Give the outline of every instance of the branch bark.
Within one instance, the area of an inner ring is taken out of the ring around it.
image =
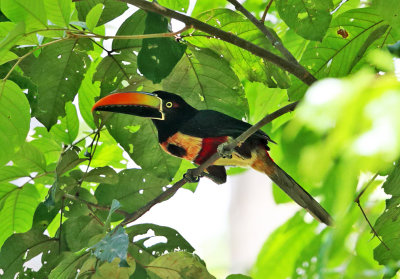
[[[198,20],[162,6],[154,2],[150,2],[143,0],[118,0],[133,5],[144,10],[160,14],[172,18],[176,19],[198,30],[200,30],[216,37],[217,38],[237,46],[250,52],[257,56],[269,61],[292,74],[304,82],[305,84],[310,85],[317,80],[311,73],[297,63],[294,63],[272,53],[256,45],[233,34],[219,29],[208,24]]]
[[[284,114],[294,110],[298,104],[298,102],[294,102],[281,108],[274,112],[265,116],[265,117],[247,130],[234,140],[230,142],[224,149],[232,151],[236,146],[243,142],[263,126],[280,116]],[[149,202],[144,206],[136,211],[126,216],[124,220],[121,223],[122,226],[126,225],[136,220],[144,214],[149,210],[155,205],[167,199],[177,192],[180,188],[188,182],[185,177],[177,182],[161,194],[154,199]],[[191,174],[199,177],[203,173],[206,168],[215,163],[215,162],[221,156],[217,153],[215,153],[207,160],[201,165],[195,169],[193,171]]]

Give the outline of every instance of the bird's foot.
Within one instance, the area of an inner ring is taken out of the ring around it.
[[[217,147],[217,151],[220,156],[220,157],[225,158],[231,159],[232,158],[232,154],[233,150],[230,148],[229,147],[230,142],[229,141],[221,144]]]
[[[199,182],[200,178],[202,175],[199,176],[195,174],[196,169],[188,169],[186,173],[183,176],[184,179],[189,183],[195,183]]]

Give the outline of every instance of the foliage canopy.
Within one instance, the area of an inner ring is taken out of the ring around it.
[[[157,132],[150,120],[126,115],[102,115],[105,126],[99,126],[98,116],[92,117],[91,108],[98,98],[116,91],[152,91],[161,89],[179,94],[197,109],[213,109],[252,123],[292,101],[301,101],[294,113],[284,115],[263,128],[279,145],[273,147],[271,153],[275,160],[322,202],[336,220],[335,228],[327,228],[314,221],[308,222],[303,211],[297,213],[271,235],[265,243],[249,275],[253,278],[392,278],[400,267],[400,218],[400,171],[398,160],[400,153],[400,86],[395,74],[394,57],[400,55],[400,0],[308,0],[275,0],[269,8],[268,1],[247,0],[241,5],[235,0],[198,0],[188,17],[189,0],[147,2],[143,0],[0,0],[0,228],[0,278],[213,278],[191,245],[175,229],[154,224],[142,224],[126,227],[134,214],[141,214],[193,165],[166,154],[158,145]],[[371,238],[370,228],[354,202],[360,188],[369,184],[361,199],[364,209],[384,243]],[[115,36],[106,36],[107,24],[128,10],[128,3],[139,7],[120,24]],[[171,17],[184,22],[186,26],[175,38],[170,29]],[[39,270],[24,267],[27,261],[40,255],[42,264]],[[275,187],[273,195],[277,203],[290,202],[283,192]],[[123,151],[140,167],[129,169]],[[145,241],[160,236],[167,240],[149,246]],[[231,275],[226,278],[250,278],[244,275]],[[184,187],[194,191],[197,185],[189,184]],[[261,19],[268,5],[266,21]],[[381,189],[387,194],[384,201]]]

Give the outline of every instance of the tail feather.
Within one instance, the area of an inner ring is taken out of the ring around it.
[[[273,161],[269,156],[267,152],[263,151],[265,152],[263,158],[257,159],[252,166],[255,169],[268,175],[272,181],[276,183],[282,190],[298,204],[304,208],[316,219],[324,223],[329,226],[333,224],[332,218],[328,212],[305,190],[288,174],[277,165]]]

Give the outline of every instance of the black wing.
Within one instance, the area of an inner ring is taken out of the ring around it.
[[[211,110],[200,110],[195,116],[190,119],[183,124],[179,129],[182,133],[197,137],[205,138],[209,137],[230,136],[235,138],[252,126],[245,122],[241,121],[229,116],[219,112]],[[273,142],[269,137],[269,136],[260,130],[253,134],[250,138],[255,139],[259,139],[264,141],[267,145],[268,141]]]

